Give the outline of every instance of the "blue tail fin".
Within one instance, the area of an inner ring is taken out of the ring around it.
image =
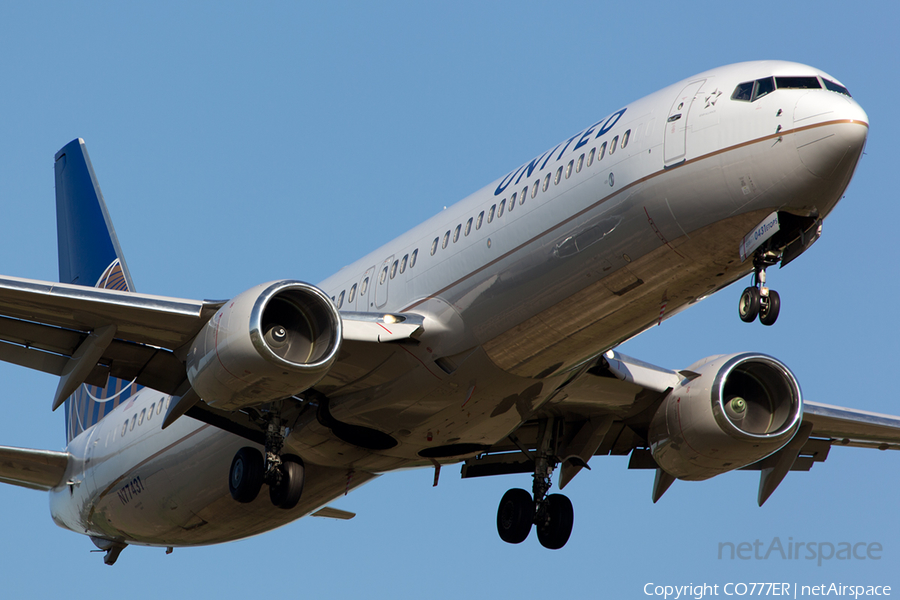
[[[55,156],[55,169],[59,270],[59,282],[124,291],[135,291],[134,286],[83,140],[77,138],[65,146]],[[109,377],[106,387],[82,385],[65,403],[67,442],[99,421],[114,408],[128,399],[140,388],[137,384]]]

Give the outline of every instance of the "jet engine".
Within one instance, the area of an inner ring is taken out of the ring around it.
[[[285,280],[258,285],[239,295],[222,306],[193,340],[187,358],[187,374],[194,391],[210,406],[230,411],[296,395],[311,387],[323,378],[337,358],[342,338],[342,320],[330,298],[319,288],[302,282]]]
[[[653,457],[664,471],[682,480],[703,480],[753,463],[781,449],[795,435],[801,422],[802,406],[801,392],[796,378],[784,364],[774,358],[760,354],[746,353],[705,358],[682,373],[685,377],[667,396],[651,420],[648,436]]]

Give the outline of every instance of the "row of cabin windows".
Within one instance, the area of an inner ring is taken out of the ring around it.
[[[150,421],[154,414],[161,415],[165,402],[161,400],[157,403],[152,403],[148,410],[147,407],[141,411],[139,415],[137,413],[130,419],[126,419],[123,425],[121,436],[124,437],[127,432],[133,430],[137,424],[137,426],[142,425],[145,420]]]
[[[610,155],[614,154],[619,143],[618,134],[609,142],[604,142],[599,149],[593,147],[587,155],[583,153],[576,159],[570,160],[564,167],[560,166],[553,177],[553,185],[558,185],[564,177],[568,180],[573,172],[578,173],[586,166],[590,167],[595,160],[599,163],[607,153]],[[501,218],[505,211],[512,212],[517,205],[523,205],[527,197],[535,198],[539,191],[547,191],[550,187],[551,173],[547,173],[542,182],[538,179],[534,181],[532,185],[523,187],[521,191],[514,192],[508,200],[504,198],[499,204],[494,204],[488,210],[486,216],[487,223],[491,223],[496,218]],[[433,240],[430,251],[431,255],[436,255],[439,243],[441,249],[446,249],[451,242],[456,243],[461,236],[465,237],[471,233],[472,229],[479,230],[485,221],[485,211],[481,211],[476,217],[470,217],[466,222],[464,228],[462,224],[458,224],[453,231],[449,230],[441,237],[437,237]],[[625,148],[630,140],[631,128],[622,135],[621,148]]]
[[[405,272],[407,268],[411,269],[416,265],[418,254],[417,248],[413,252],[405,255],[400,259],[394,261],[389,267],[385,266],[382,270],[378,281],[383,284],[387,278],[394,279],[397,274],[401,274]],[[369,278],[367,275],[359,285],[359,297],[364,297],[368,290]],[[336,305],[338,309],[342,308],[345,297],[346,290],[342,290],[337,297],[332,296],[332,300]],[[348,304],[352,304],[356,299],[357,295],[357,284],[353,284],[350,289],[347,298]]]
[[[485,220],[489,223],[503,216],[504,212],[512,212],[517,205],[523,205],[527,197],[535,198],[539,191],[546,191],[550,188],[551,172],[542,179],[535,180],[531,186],[525,185],[521,191],[513,192],[511,197],[491,206],[487,213],[483,210],[475,217],[470,217],[465,224],[458,224],[455,229],[446,231],[444,235],[433,240],[430,251],[431,256],[436,254],[439,243],[442,250],[452,243],[456,243],[460,238],[470,235],[473,229],[480,230]],[[599,162],[608,154],[614,154],[619,144],[618,134],[609,142],[604,142],[599,149],[593,147],[587,155],[583,153],[576,159],[570,160],[565,167],[559,166],[553,179],[554,185],[560,184],[563,176],[567,179],[574,173],[580,173],[582,168],[591,166],[595,161]],[[410,254],[404,255],[402,259],[396,260],[389,266],[384,267],[379,276],[379,283],[383,284],[388,277],[392,279],[398,274],[404,273],[407,268],[413,268],[417,262],[418,248]],[[345,297],[345,289],[336,296],[331,296],[338,309],[342,308]],[[368,290],[369,280],[367,276],[359,286],[359,296],[364,297]],[[356,300],[357,284],[353,284],[346,301],[351,304]],[[621,148],[625,148],[630,140],[631,128],[622,135]]]

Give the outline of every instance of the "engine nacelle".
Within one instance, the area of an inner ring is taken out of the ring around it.
[[[342,338],[342,320],[330,298],[319,288],[302,282],[286,280],[262,284],[239,295],[222,306],[194,339],[187,357],[187,373],[194,390],[210,406],[231,411],[299,394],[321,380],[337,358]]]
[[[800,425],[802,413],[802,398],[798,382],[789,369],[780,361],[762,354],[745,353],[741,354],[709,357],[690,367],[700,377],[683,379],[664,400],[651,421],[648,436],[653,457],[659,466],[669,474],[683,480],[703,480],[753,463],[779,450],[794,436]]]

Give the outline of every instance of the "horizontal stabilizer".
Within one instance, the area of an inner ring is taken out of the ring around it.
[[[62,482],[70,457],[69,453],[61,452],[29,449],[0,446],[0,482],[7,483],[37,490],[48,491]]]
[[[831,437],[833,444],[864,447],[873,447],[883,449],[900,449],[900,418],[893,416],[833,406],[807,401],[804,405],[803,421],[813,423],[813,437]]]

